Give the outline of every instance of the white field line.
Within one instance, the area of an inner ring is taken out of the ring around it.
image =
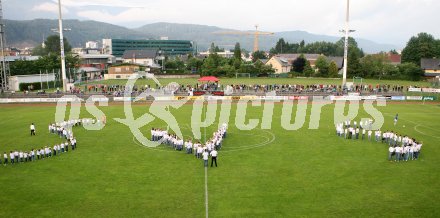
[[[415,124],[414,129],[417,132],[423,135],[436,138],[440,138],[439,136],[436,136],[424,133],[417,129],[417,127],[422,126],[428,127],[429,128],[433,128],[431,127],[417,123],[413,121],[405,119],[399,117],[399,119],[405,121],[409,122],[413,124]],[[394,117],[394,116],[388,113],[383,113],[389,116],[390,117]]]
[[[208,208],[208,204],[209,206],[208,199],[208,175],[207,177],[208,173],[208,167],[204,167],[205,169],[205,208],[206,218],[208,218],[208,213],[209,215]]]

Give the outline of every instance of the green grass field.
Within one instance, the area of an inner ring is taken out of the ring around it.
[[[346,140],[336,137],[333,122],[334,105],[323,106],[319,130],[308,130],[308,123],[312,105],[309,105],[305,126],[297,131],[286,131],[280,126],[281,105],[275,105],[274,116],[271,129],[263,130],[259,127],[251,131],[239,131],[234,124],[236,105],[232,106],[228,135],[219,154],[219,168],[208,168],[209,217],[426,217],[438,217],[440,205],[440,146],[440,105],[402,104],[389,104],[385,107],[376,107],[383,113],[385,120],[384,130],[388,129],[412,136],[424,142],[420,160],[401,163],[387,162],[387,145],[372,142]],[[79,143],[76,151],[40,161],[0,167],[0,216],[5,217],[205,217],[205,195],[203,163],[192,156],[163,147],[152,149],[140,146],[134,138],[128,127],[113,120],[113,118],[125,118],[122,105],[111,105],[107,107],[98,107],[107,115],[108,125],[101,131],[87,131],[79,126],[74,131]],[[0,105],[0,152],[16,149],[29,149],[61,142],[57,137],[48,133],[47,125],[54,120],[55,106],[34,104],[36,105]],[[192,136],[189,126],[193,105],[186,105],[172,111],[181,126],[185,136]],[[248,107],[248,118],[260,118],[263,111],[261,107]],[[151,127],[165,127],[165,123],[157,119],[142,128],[147,137]],[[149,105],[133,105],[135,116],[140,116],[148,111]],[[30,137],[28,130],[31,121],[37,124],[37,137]],[[399,113],[400,120],[395,128],[392,122],[395,113]],[[358,119],[371,117],[361,108]],[[218,128],[216,123],[206,129],[208,135]],[[83,106],[80,117],[91,117]]]

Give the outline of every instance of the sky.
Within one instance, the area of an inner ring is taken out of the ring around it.
[[[346,5],[346,0],[275,0],[269,1],[253,0],[101,0],[61,0],[64,19],[95,20],[132,28],[155,22],[167,22],[208,25],[241,30],[251,30],[258,23],[260,30],[275,32],[299,30],[320,34],[339,36],[339,30],[344,28]],[[439,19],[437,14],[440,10],[439,0],[350,0],[350,29],[356,30],[353,36],[378,42],[402,46],[413,36],[420,32],[427,32],[440,39]],[[28,20],[38,18],[56,19],[58,15],[58,0],[3,0],[3,13],[5,19],[20,20]]]

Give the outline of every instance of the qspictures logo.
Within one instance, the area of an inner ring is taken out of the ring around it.
[[[235,126],[239,131],[250,131],[255,129],[272,130],[274,119],[279,119],[282,128],[288,131],[295,131],[306,126],[310,129],[319,129],[323,106],[335,104],[333,116],[335,125],[346,121],[355,119],[359,114],[361,104],[363,109],[369,116],[362,118],[362,122],[372,122],[369,127],[373,130],[380,130],[384,123],[384,116],[375,106],[386,107],[386,99],[380,99],[339,98],[333,99],[329,97],[317,96],[310,97],[298,96],[277,96],[275,92],[269,92],[262,96],[242,96],[234,95],[233,87],[227,86],[224,91],[227,96],[175,96],[180,86],[178,83],[173,82],[163,86],[153,74],[146,73],[142,76],[155,82],[159,88],[153,89],[148,88],[140,93],[134,89],[136,82],[141,76],[133,75],[126,82],[123,97],[119,97],[124,103],[124,112],[125,118],[112,118],[128,127],[133,135],[143,146],[152,147],[158,147],[162,142],[150,140],[140,129],[157,119],[164,121],[167,127],[178,137],[183,139],[182,127],[189,125],[180,123],[170,111],[171,108],[178,109],[185,105],[192,106],[191,119],[189,126],[195,140],[202,139],[202,129],[218,123],[220,129],[223,124]],[[68,102],[71,104],[69,119],[79,119],[80,109],[82,105],[81,99],[76,96],[66,95],[57,102],[55,118],[56,122],[64,122]],[[97,120],[107,117],[95,104],[101,107],[108,106],[108,98],[101,95],[92,95],[85,102],[85,108]],[[132,103],[146,100],[147,98],[151,99],[148,109],[142,116],[134,118]],[[247,118],[248,107],[259,107],[263,109],[260,118]],[[103,129],[104,125],[98,122],[83,128],[94,131]],[[274,116],[275,104],[281,104],[281,117]],[[232,110],[232,103],[236,104],[236,109]],[[306,124],[306,116],[311,117]],[[233,120],[233,124],[229,122],[234,115]],[[310,113],[306,113],[310,107]],[[296,105],[296,112],[293,111]]]

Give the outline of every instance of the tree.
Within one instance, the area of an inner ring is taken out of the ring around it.
[[[359,54],[357,51],[353,51],[353,50],[348,52],[348,59],[347,63],[348,65],[347,73],[349,77],[357,76],[361,76],[358,74],[360,74],[362,66],[361,67]]]
[[[279,54],[283,52],[283,47],[286,47],[286,43],[283,38],[280,38],[277,42],[274,48],[273,47],[270,51],[271,54]]]
[[[348,52],[351,53],[349,52],[355,53],[355,54],[358,58],[362,58],[365,54],[364,54],[363,50],[358,47],[358,44],[354,38],[350,37],[349,36],[348,43]],[[336,42],[337,47],[336,48],[335,56],[343,56],[344,54],[345,40],[346,39],[342,37],[338,42]]]
[[[300,48],[303,48],[305,45],[305,41],[303,39],[300,43]]]
[[[225,49],[223,48],[219,48],[217,45],[215,48],[215,52],[225,52]]]
[[[210,53],[224,52],[226,50],[222,49],[221,49],[212,42],[209,50]]]
[[[243,48],[241,50],[242,55],[243,53],[245,57],[245,58],[249,58],[251,56],[249,54],[250,52]]]
[[[331,61],[329,66],[328,69],[328,76],[331,78],[337,78],[338,76],[338,68],[335,62],[333,61]]]
[[[54,53],[55,54],[60,55],[60,41],[59,36],[55,35],[52,35],[46,38],[45,43],[46,47],[44,49],[46,54]],[[72,49],[69,43],[66,38],[63,38],[64,44],[64,49],[65,53],[69,53],[71,50]]]
[[[311,66],[310,62],[307,59],[306,64],[304,68],[304,71],[303,72],[304,76],[309,77],[313,76],[313,75],[315,72]]]
[[[203,60],[201,60],[197,58],[192,57],[188,59],[186,67],[187,70],[193,72],[199,72],[200,69],[203,64]]]
[[[219,69],[220,71],[220,68],[224,69],[224,66],[227,65],[231,65],[231,59],[224,58],[220,56],[216,53],[211,53],[208,57],[204,59],[203,64],[201,68],[201,74],[202,76],[211,75],[220,76]]]
[[[399,71],[403,78],[404,79],[415,81],[418,81],[422,79],[424,75],[424,71],[417,65],[413,63],[403,63],[398,66]]]
[[[328,56],[337,56],[337,49],[338,45],[334,43],[330,42],[315,42],[306,45],[302,48],[301,49],[300,48],[301,52],[311,54],[322,54]]]
[[[396,54],[394,55],[400,54],[394,49],[392,49],[392,51],[391,49],[389,53],[392,54]]]
[[[255,62],[258,60],[265,59],[267,59],[266,53],[263,51],[256,51],[252,53],[252,61]]]
[[[17,75],[38,74],[40,69],[37,69],[34,64],[33,61],[21,60],[17,60],[13,62],[11,62],[10,67],[10,71],[12,76]]]
[[[178,58],[173,58],[175,59],[170,59],[165,62],[165,67],[167,70],[167,72],[176,73],[184,73],[185,69],[185,65],[183,61]]]
[[[39,74],[41,70],[41,72],[46,73],[47,70],[51,72],[54,70],[58,71],[61,67],[60,48],[59,39],[56,35],[52,35],[47,38],[45,42],[46,46],[44,49],[41,45],[34,48],[33,55],[37,55],[41,57],[37,60],[34,61],[20,60],[13,62],[10,67],[12,75],[18,75]],[[72,50],[67,40],[65,38],[64,42],[66,55],[65,56],[66,65],[66,69],[79,67],[78,66],[80,62],[79,57],[68,53]]]
[[[420,33],[416,36],[413,36],[408,42],[406,46],[402,52],[402,63],[412,63],[416,64],[420,67],[420,62],[422,58],[431,58],[440,56],[440,45],[439,40],[435,40],[433,36],[427,33]]]
[[[44,50],[46,49],[41,46],[43,45],[39,45],[35,47],[32,50],[32,55],[37,56],[42,56],[47,54],[46,50]]]
[[[67,54],[65,58],[66,64],[66,68],[75,68],[79,66],[80,62],[79,56],[70,54]]]
[[[240,44],[238,42],[235,44],[234,53],[234,62],[233,64],[235,69],[239,69],[241,65],[242,61],[241,55],[241,51]]]
[[[241,60],[241,52],[240,43],[237,42],[235,45],[234,52],[234,58],[240,60]]]
[[[367,55],[360,60],[361,68],[358,75],[356,76],[360,76],[366,78],[372,78],[376,77],[380,78],[383,76],[388,75],[389,72],[386,72],[385,69],[390,69],[385,67],[385,65],[390,65],[390,62],[387,57],[386,54],[382,53],[380,54]]]
[[[280,38],[276,44],[275,47],[270,50],[271,55],[272,54],[289,53],[297,53],[298,49],[301,46],[297,43],[289,44],[288,42],[284,42],[286,41],[282,38]]]
[[[292,66],[292,71],[295,72],[299,73],[303,73],[304,69],[305,66],[307,61],[303,54],[301,54],[298,58],[293,61]]]
[[[328,77],[329,73],[329,64],[325,56],[321,55],[320,55],[317,60],[316,59],[315,65],[318,71],[320,77]]]
[[[216,48],[214,43],[212,42],[210,46],[209,52],[210,54],[215,53],[216,53]]]
[[[285,42],[283,38],[280,38],[274,47],[270,51],[271,55],[283,53],[294,53],[317,54],[322,54],[328,56],[343,56],[344,50],[345,39],[341,38],[338,42],[334,43],[330,42],[314,42],[306,45],[303,39],[300,43],[289,44],[288,42]],[[359,48],[357,43],[355,39],[350,37],[348,41],[349,47],[349,52],[356,52],[358,57],[363,57],[364,53],[362,49]]]

